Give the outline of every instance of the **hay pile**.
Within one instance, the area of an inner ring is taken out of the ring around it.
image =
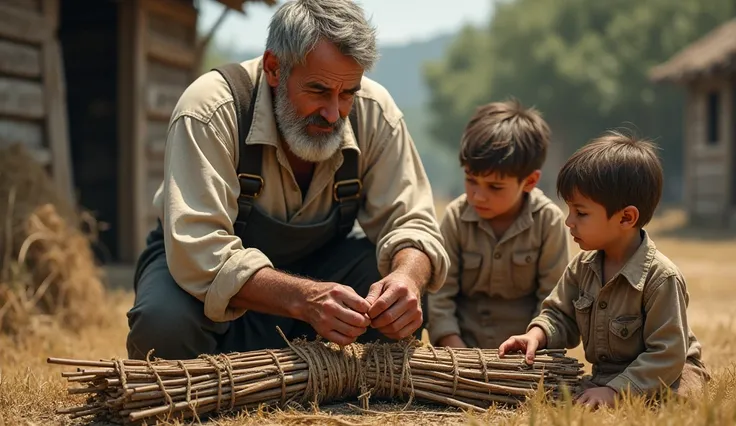
[[[555,400],[564,397],[566,388],[571,394],[578,390],[583,371],[582,366],[576,359],[565,356],[565,350],[539,350],[533,366],[525,364],[523,354],[511,354],[499,359],[497,350],[435,348],[415,340],[395,343],[352,344],[345,347],[319,341],[293,340],[286,349],[243,352],[214,356],[204,355],[192,360],[150,360],[120,360],[76,360],[49,358],[48,363],[78,366],[78,371],[61,373],[72,384],[69,393],[89,395],[85,404],[58,410],[58,414],[69,414],[72,418],[93,416],[102,421],[130,424],[166,419],[185,419],[243,409],[313,405],[358,399],[366,410],[370,399],[406,401],[406,407],[414,401],[481,412],[496,404],[512,406],[519,405],[539,390]]]
[[[102,271],[95,263],[90,243],[94,236],[83,233],[81,227],[83,215],[61,197],[45,169],[30,157],[20,144],[0,150],[0,234],[0,332],[14,335],[29,327],[34,319],[43,318],[57,321],[70,329],[78,329],[103,318],[103,308],[104,288],[102,282]]]

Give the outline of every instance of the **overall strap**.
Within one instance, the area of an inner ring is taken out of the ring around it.
[[[237,169],[237,173],[240,185],[240,194],[238,198],[238,216],[234,225],[236,234],[244,230],[253,207],[253,202],[261,193],[264,183],[261,173],[262,159],[262,144],[246,145],[245,141],[250,130],[257,92],[257,85],[255,86],[246,70],[239,63],[231,63],[213,69],[221,74],[229,86],[233,96],[238,126],[238,134],[237,138],[239,150],[239,159]]]
[[[352,229],[360,207],[360,201],[362,189],[362,182],[359,178],[359,164],[358,153],[352,149],[343,149],[343,163],[339,169],[335,172],[335,181],[333,189],[333,199],[339,210],[338,234],[342,235],[347,235]],[[349,119],[356,141],[358,141],[358,126],[357,113],[354,105],[349,115]]]

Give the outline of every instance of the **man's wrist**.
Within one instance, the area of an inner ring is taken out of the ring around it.
[[[407,278],[414,283],[419,295],[423,294],[432,276],[432,266],[430,258],[422,251],[413,246],[409,246],[400,249],[394,255],[392,261],[391,273],[395,274],[399,274]]]
[[[294,295],[287,309],[290,313],[291,317],[304,322],[308,322],[309,312],[312,300],[312,294],[316,289],[315,282],[304,278],[289,276],[291,280],[293,280]]]
[[[230,306],[276,315],[285,316],[303,321],[306,317],[309,304],[308,299],[310,293],[313,289],[313,282],[307,279],[295,276],[282,272],[270,267],[264,267],[251,276],[238,293],[230,301]],[[272,297],[278,295],[276,299]],[[278,302],[274,303],[277,298]]]

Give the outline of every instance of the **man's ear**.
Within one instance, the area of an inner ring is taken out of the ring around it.
[[[280,71],[280,65],[279,60],[273,53],[268,50],[264,52],[262,63],[263,61],[263,72],[268,84],[273,88],[277,87],[279,83]]]
[[[621,211],[620,216],[620,224],[622,228],[627,229],[633,228],[637,225],[639,217],[639,213],[638,209],[634,206],[630,206],[632,205],[626,207]]]
[[[526,192],[530,192],[538,183],[541,177],[541,170],[536,170],[525,178],[523,182],[523,190]]]

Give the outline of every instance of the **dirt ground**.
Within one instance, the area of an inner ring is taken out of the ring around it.
[[[404,404],[384,406],[375,404],[371,406],[372,412],[362,412],[345,404],[335,407],[326,406],[314,412],[243,413],[209,420],[208,424],[226,426],[245,424],[335,424],[346,425],[383,424],[499,424],[510,425],[553,424],[640,425],[661,424],[672,425],[736,424],[736,365],[731,357],[736,353],[736,305],[732,299],[736,294],[732,284],[736,272],[736,236],[721,232],[685,231],[679,228],[683,216],[677,211],[661,214],[649,228],[660,250],[676,262],[686,276],[691,298],[688,312],[691,325],[704,347],[704,358],[714,377],[706,398],[699,399],[691,404],[669,404],[657,409],[646,408],[639,400],[628,401],[619,407],[592,412],[577,406],[564,405],[556,407],[537,401],[531,401],[517,410],[491,410],[481,415],[472,415],[458,411],[412,405],[404,412],[397,412]],[[49,425],[90,424],[54,414],[55,409],[80,404],[82,398],[67,394],[67,383],[60,373],[70,369],[45,363],[48,357],[87,359],[106,359],[125,356],[125,337],[127,332],[126,311],[132,303],[132,294],[124,290],[113,290],[106,299],[113,325],[104,327],[92,326],[75,331],[66,330],[58,324],[38,318],[33,329],[16,340],[0,335],[0,425]],[[584,361],[579,347],[569,353]]]

